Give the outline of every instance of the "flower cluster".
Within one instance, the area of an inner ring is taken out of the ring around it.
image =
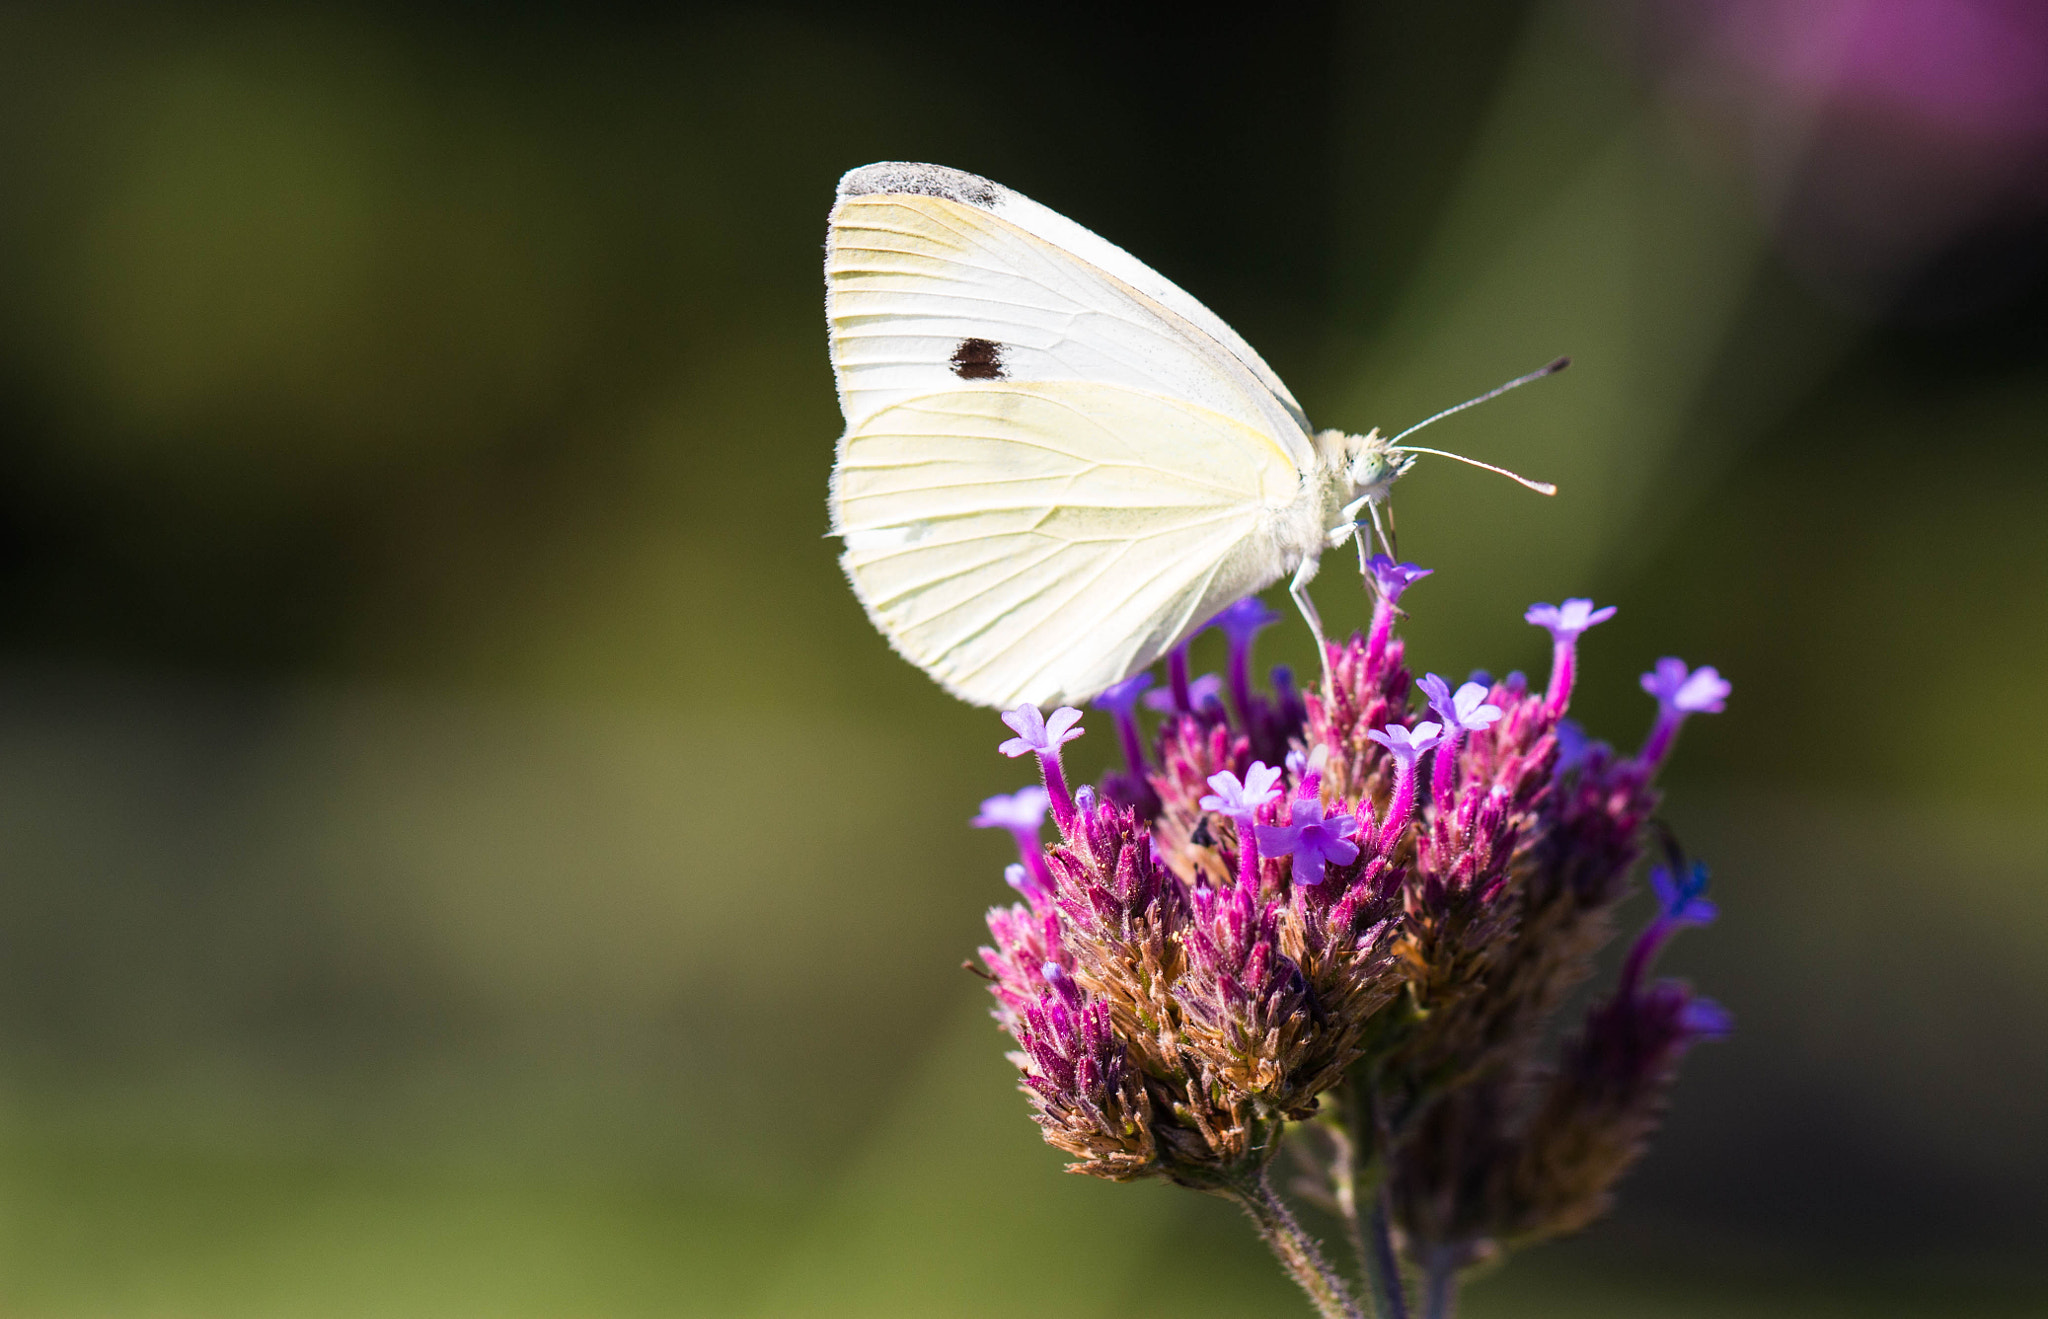
[[[1170,658],[1166,686],[1141,673],[1095,701],[1115,722],[1125,764],[1096,787],[1070,788],[1061,748],[1081,732],[1079,710],[1010,710],[1004,754],[1036,756],[1043,784],[985,802],[975,824],[1011,830],[1021,853],[1008,878],[1023,900],[991,911],[985,972],[1046,1140],[1073,1157],[1070,1170],[1118,1180],[1154,1176],[1239,1197],[1265,1223],[1251,1193],[1292,1129],[1310,1176],[1302,1189],[1360,1221],[1376,1204],[1419,1269],[1453,1272],[1511,1245],[1578,1228],[1598,1214],[1659,1116],[1677,1061],[1692,1042],[1726,1033],[1726,1014],[1679,983],[1648,978],[1654,954],[1678,928],[1712,920],[1703,870],[1673,853],[1650,875],[1661,912],[1632,948],[1618,984],[1559,1049],[1545,1049],[1552,1019],[1611,936],[1658,799],[1652,782],[1688,715],[1721,710],[1730,687],[1715,670],[1663,659],[1642,681],[1659,710],[1643,748],[1629,756],[1590,741],[1567,719],[1581,635],[1614,614],[1580,598],[1527,611],[1553,640],[1549,679],[1412,677],[1395,627],[1401,598],[1427,571],[1377,555],[1368,564],[1376,605],[1366,631],[1328,649],[1321,689],[1302,694],[1284,669],[1263,688],[1253,680],[1253,638],[1275,615],[1250,599],[1214,620],[1230,642],[1225,676],[1190,677],[1185,646]],[[1147,737],[1140,708],[1162,715]]]

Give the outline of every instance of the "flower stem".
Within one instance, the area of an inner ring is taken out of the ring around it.
[[[1439,1249],[1430,1253],[1425,1266],[1425,1287],[1423,1319],[1454,1319],[1458,1289],[1458,1266],[1450,1251]]]
[[[1274,1191],[1263,1168],[1255,1175],[1231,1184],[1228,1193],[1254,1221],[1263,1239],[1290,1275],[1309,1296],[1323,1319],[1367,1319],[1341,1275],[1329,1264],[1316,1241],[1308,1235]]]
[[[1366,1279],[1377,1319],[1408,1319],[1409,1312],[1399,1264],[1392,1246],[1388,1191],[1385,1183],[1387,1142],[1370,1089],[1358,1078],[1344,1087],[1344,1129],[1331,1179],[1354,1253]]]

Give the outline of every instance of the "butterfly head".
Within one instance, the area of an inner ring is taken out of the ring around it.
[[[1362,435],[1331,431],[1322,432],[1317,438],[1327,468],[1338,477],[1337,504],[1384,503],[1393,483],[1408,471],[1415,461],[1414,455],[1397,449],[1375,430]]]

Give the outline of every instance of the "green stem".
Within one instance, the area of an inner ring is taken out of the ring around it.
[[[1408,1319],[1408,1306],[1399,1265],[1392,1245],[1388,1192],[1383,1179],[1374,1195],[1368,1234],[1369,1251],[1365,1268],[1380,1319]]]
[[[1304,1231],[1291,1212],[1274,1192],[1263,1168],[1255,1176],[1231,1184],[1228,1193],[1253,1220],[1266,1243],[1290,1275],[1310,1297],[1323,1319],[1366,1319],[1365,1313],[1354,1299],[1341,1275],[1329,1264],[1316,1241]]]
[[[1388,1141],[1370,1090],[1359,1078],[1346,1085],[1344,1099],[1346,1138],[1340,1141],[1332,1179],[1354,1253],[1366,1280],[1378,1319],[1408,1319],[1409,1311],[1399,1264],[1392,1246],[1386,1156]]]

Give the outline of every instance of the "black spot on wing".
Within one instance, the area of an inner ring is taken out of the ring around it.
[[[994,208],[1005,190],[991,181],[966,172],[938,165],[902,162],[880,162],[851,170],[840,179],[838,194],[842,197],[895,193],[935,196],[986,209]]]
[[[969,337],[961,340],[951,359],[952,370],[958,378],[973,380],[1003,379],[1002,345],[986,339]]]

